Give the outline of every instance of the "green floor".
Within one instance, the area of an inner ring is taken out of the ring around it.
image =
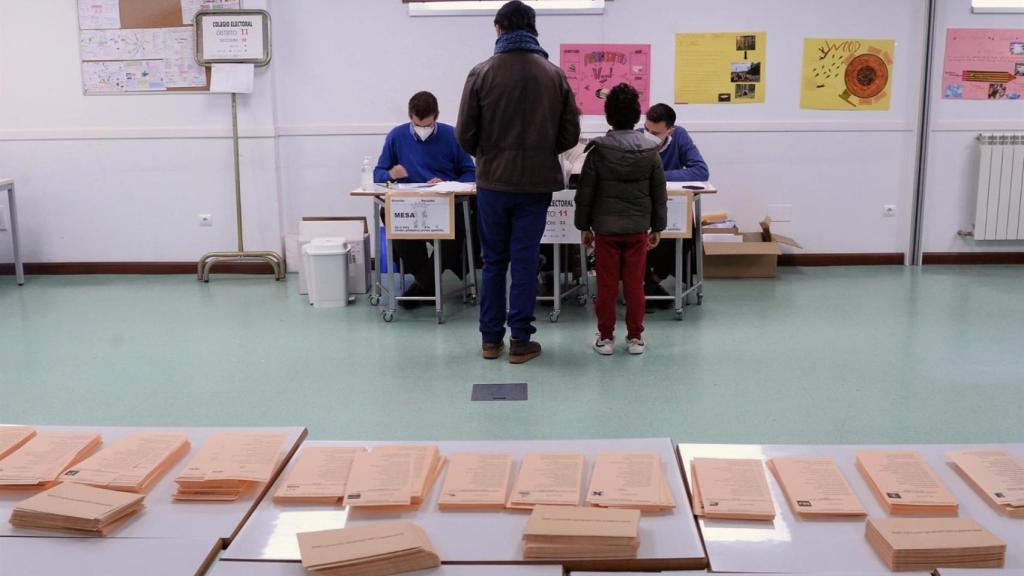
[[[295,276],[280,284],[265,277],[216,276],[207,286],[187,276],[155,277],[89,276],[33,277],[20,289],[10,277],[0,277],[0,423],[185,426],[306,425],[312,439],[490,439],[671,436],[676,441],[750,443],[1024,442],[1024,268],[975,267],[885,268],[784,269],[777,280],[709,282],[703,307],[691,307],[683,323],[664,311],[647,316],[648,355],[597,357],[589,348],[595,327],[591,309],[568,305],[559,323],[549,324],[541,307],[538,339],[546,347],[543,357],[524,366],[480,360],[475,308],[451,301],[448,324],[438,326],[431,309],[399,314],[394,323],[385,325],[364,299],[345,309],[313,310],[297,292]],[[528,402],[470,402],[472,383],[528,382]]]

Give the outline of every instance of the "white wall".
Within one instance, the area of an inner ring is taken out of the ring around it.
[[[673,102],[675,32],[760,30],[768,32],[767,99],[765,105],[695,105],[675,107],[707,158],[721,195],[706,202],[706,209],[731,211],[745,229],[755,226],[770,204],[793,204],[793,222],[777,224],[778,231],[797,237],[809,252],[904,252],[908,251],[925,31],[926,0],[772,0],[612,0],[604,15],[540,17],[541,42],[556,59],[560,42],[650,42],[653,46],[653,101]],[[229,98],[222,95],[184,95],[85,97],[81,94],[75,4],[69,0],[0,0],[0,174],[17,179],[26,261],[192,261],[206,251],[234,248]],[[494,37],[489,17],[410,18],[399,0],[246,0],[249,7],[268,6],[274,14],[274,63],[259,74],[254,95],[240,97],[247,248],[280,249],[280,234],[296,231],[301,215],[370,214],[369,201],[349,199],[363,155],[377,156],[388,129],[405,119],[406,101],[413,92],[426,88],[439,96],[443,121],[454,123],[466,72],[491,53]],[[970,221],[973,204],[972,136],[995,125],[1022,130],[1020,105],[936,101],[936,122],[930,162],[926,250],[972,249],[951,235]],[[885,112],[849,113],[799,109],[800,62],[805,36],[896,38],[897,44],[892,110]],[[968,0],[940,0],[940,41],[946,26],[1024,27],[1024,16],[970,16]],[[585,117],[584,128],[591,134],[605,129],[602,117]],[[0,231],[0,261],[11,259],[6,233]],[[198,228],[198,213],[213,213],[214,228]],[[884,204],[897,204],[899,218],[882,218]],[[941,66],[941,40],[935,66]]]
[[[68,0],[0,0],[0,173],[16,180],[23,252],[26,261],[194,261],[207,251],[235,249],[234,202],[230,101],[227,95],[171,94],[85,97],[82,93],[78,54],[76,2]],[[261,70],[254,95],[240,97],[240,122],[248,136],[241,145],[247,249],[279,249],[281,242],[270,73]],[[0,261],[11,261],[8,231],[0,233]],[[198,213],[213,213],[213,228],[198,228]],[[267,2],[250,2],[249,6],[265,6]]]
[[[979,155],[976,137],[980,132],[1024,132],[1024,104],[1010,101],[959,101],[942,99],[940,83],[947,28],[1024,28],[1024,14],[972,14],[970,10],[971,0],[940,0],[937,18],[936,56],[931,70],[937,84],[931,92],[932,119],[927,170],[927,186],[924,207],[925,220],[922,237],[923,250],[927,252],[1018,251],[1024,250],[1024,242],[976,242],[973,238],[957,236],[957,231],[968,228],[974,223]]]

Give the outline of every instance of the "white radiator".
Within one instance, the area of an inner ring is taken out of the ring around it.
[[[979,134],[978,139],[980,146],[980,155],[974,235],[976,240],[1024,240],[1024,134]]]

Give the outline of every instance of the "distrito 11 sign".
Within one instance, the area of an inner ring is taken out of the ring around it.
[[[271,53],[270,14],[263,10],[206,10],[197,13],[194,22],[196,42],[196,58],[200,64],[206,66],[218,63],[251,63],[261,67],[270,63]]]

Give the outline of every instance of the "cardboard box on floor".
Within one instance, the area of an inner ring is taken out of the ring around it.
[[[298,249],[300,254],[302,245],[316,238],[327,237],[343,237],[351,247],[348,287],[349,294],[366,294],[371,284],[370,278],[371,268],[370,253],[371,240],[366,217],[359,216],[343,216],[313,217],[302,217],[299,229]],[[301,265],[303,259],[299,258],[298,262],[300,277],[300,295],[308,293],[304,284],[304,275]]]
[[[770,232],[771,219],[767,218],[760,223],[761,231],[742,233],[743,242],[715,242],[713,238],[715,233],[722,233],[723,230],[704,230],[704,278],[773,278],[777,276],[778,256],[782,253],[780,245],[803,248],[792,238]],[[727,234],[733,230],[726,230]]]

